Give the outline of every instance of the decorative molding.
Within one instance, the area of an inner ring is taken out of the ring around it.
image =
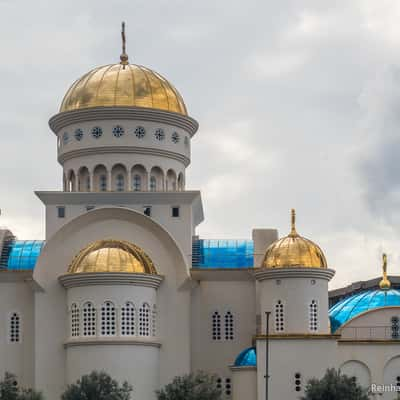
[[[307,334],[297,333],[294,333],[290,334],[274,334],[268,335],[269,340],[295,340],[304,339],[308,340],[309,339],[313,340],[318,339],[322,340],[329,339],[336,340],[340,339],[341,335],[335,334]],[[254,337],[257,340],[266,340],[267,336],[265,335],[258,335]]]
[[[111,338],[102,338],[80,339],[72,339],[65,342],[64,344],[64,348],[82,346],[105,345],[119,345],[140,346],[147,346],[160,348],[162,343],[151,341],[147,341],[140,339],[135,339],[131,338],[129,339],[118,337],[113,337]]]
[[[141,107],[96,107],[59,113],[53,116],[49,121],[49,126],[55,134],[61,129],[72,124],[90,121],[109,120],[137,120],[155,122],[166,124],[181,128],[188,132],[192,138],[198,129],[198,122],[192,118],[178,113]]]
[[[87,286],[106,285],[127,285],[147,287],[158,289],[158,288],[165,277],[159,275],[132,273],[107,273],[109,272],[101,273],[81,273],[67,274],[63,275],[58,278],[61,285],[67,288]]]
[[[254,274],[255,278],[259,281],[280,279],[289,278],[305,278],[322,279],[330,281],[335,274],[335,271],[331,269],[313,268],[297,268],[289,267],[287,268],[278,268],[272,269],[262,268],[258,268],[254,270]]]
[[[62,153],[58,155],[58,161],[62,164],[66,161],[78,157],[90,155],[107,154],[116,154],[120,153],[127,154],[135,154],[148,155],[159,156],[169,158],[180,162],[187,167],[190,163],[190,159],[187,157],[181,154],[165,150],[146,147],[134,146],[99,146],[95,147],[90,147],[83,149],[73,150]]]

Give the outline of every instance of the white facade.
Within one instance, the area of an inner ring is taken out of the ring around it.
[[[270,312],[269,361],[269,394],[272,399],[294,400],[300,396],[308,379],[322,376],[327,368],[335,367],[356,376],[365,387],[375,383],[396,384],[400,366],[400,342],[384,334],[393,315],[400,315],[400,308],[377,308],[349,321],[332,335],[328,310],[328,283],[335,273],[331,269],[299,268],[268,270],[260,267],[266,248],[278,239],[276,229],[253,229],[253,265],[248,268],[221,268],[218,262],[208,268],[194,268],[193,244],[197,226],[204,220],[200,191],[185,191],[185,170],[190,162],[190,142],[197,129],[197,122],[183,114],[150,108],[114,106],[89,108],[58,113],[49,122],[57,138],[58,159],[63,168],[62,192],[35,192],[46,207],[46,243],[33,269],[21,271],[7,265],[13,240],[9,231],[0,231],[0,249],[4,268],[0,273],[0,372],[15,372],[20,383],[43,391],[47,399],[57,399],[69,383],[96,369],[103,369],[120,381],[127,380],[134,386],[134,399],[155,400],[155,391],[177,376],[199,370],[217,374],[224,398],[238,400],[265,400],[266,338],[266,312]],[[74,274],[68,272],[73,259],[88,245],[107,239],[132,243],[144,251],[154,264],[157,274],[107,272]],[[234,365],[236,357],[242,350],[252,346],[257,349],[256,365]],[[353,334],[364,329],[364,336]],[[383,398],[393,399],[393,395],[385,394]],[[373,332],[368,327],[382,327]]]

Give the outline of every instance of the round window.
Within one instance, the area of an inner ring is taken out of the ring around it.
[[[77,129],[76,129],[74,134],[75,138],[77,141],[81,141],[83,137],[83,130],[79,128]]]
[[[156,139],[160,141],[164,140],[165,136],[164,130],[160,128],[155,131],[155,135]]]
[[[114,136],[118,138],[124,135],[124,128],[122,126],[118,125],[117,125],[115,126],[114,126],[112,131]]]
[[[179,142],[180,138],[179,134],[177,132],[173,132],[171,138],[172,142],[176,144]]]
[[[93,127],[91,131],[92,136],[97,139],[101,137],[103,133],[102,129],[103,128],[95,126],[97,127]]]
[[[143,138],[144,137],[146,132],[145,133],[145,128],[141,126],[137,126],[139,127],[136,127],[135,132],[134,132],[136,136],[136,137],[141,138]]]

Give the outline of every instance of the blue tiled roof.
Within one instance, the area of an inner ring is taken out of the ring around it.
[[[254,347],[250,347],[241,352],[236,359],[234,365],[239,367],[240,366],[255,366],[257,365],[257,361],[256,348]]]
[[[332,307],[329,312],[331,323],[331,331],[335,332],[345,323],[358,315],[367,311],[383,307],[394,306],[400,306],[400,290],[392,289],[388,291],[376,290],[370,290],[358,293],[342,300]]]
[[[215,240],[198,239],[193,242],[192,266],[195,268],[251,268],[254,264],[254,243],[250,240],[232,240],[213,239]]]
[[[26,270],[33,270],[35,266],[36,262],[45,243],[44,241],[30,240],[18,240],[11,243],[8,252],[8,259],[6,269],[11,271]]]

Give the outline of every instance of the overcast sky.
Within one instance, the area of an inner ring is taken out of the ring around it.
[[[278,228],[281,235],[289,233],[289,208],[297,208],[299,233],[316,242],[323,248],[330,266],[338,271],[331,288],[380,275],[382,250],[389,254],[389,274],[398,274],[400,263],[400,6],[399,0],[306,1],[226,0],[110,1],[0,0],[0,164],[1,210],[0,225],[9,227],[21,239],[44,238],[44,209],[32,190],[61,190],[62,173],[56,159],[56,140],[47,125],[48,119],[56,113],[64,94],[73,81],[93,67],[118,61],[120,52],[120,21],[127,22],[128,53],[131,61],[154,69],[173,82],[185,99],[190,115],[199,121],[200,128],[192,143],[192,163],[188,170],[188,188],[202,190],[206,221],[198,229],[203,238],[250,238],[252,228]]]

